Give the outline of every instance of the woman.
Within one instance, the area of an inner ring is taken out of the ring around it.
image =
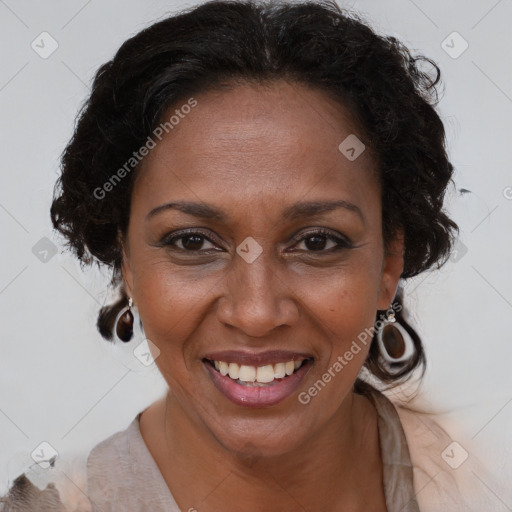
[[[397,385],[425,368],[422,342],[404,318],[400,282],[446,261],[458,226],[443,212],[443,199],[454,170],[446,155],[443,125],[435,109],[440,72],[432,60],[414,56],[395,38],[376,35],[359,17],[342,12],[334,2],[268,3],[213,1],[160,21],[125,42],[113,59],[98,70],[90,97],[62,158],[62,173],[51,210],[52,220],[82,263],[98,262],[110,266],[121,298],[99,312],[98,327],[105,339],[145,344],[169,387],[167,395],[139,413],[127,429],[111,436],[93,448],[87,462],[88,496],[94,511],[215,511],[423,511],[471,510],[463,495],[462,466],[456,474],[441,455],[452,441],[441,428],[394,404],[375,388]],[[432,66],[434,77],[419,68],[424,61]]]

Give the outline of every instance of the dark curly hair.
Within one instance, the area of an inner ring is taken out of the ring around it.
[[[61,233],[82,264],[108,265],[112,270],[111,286],[120,288],[119,301],[100,310],[97,325],[102,336],[111,340],[114,318],[128,301],[121,277],[122,243],[129,221],[131,193],[140,165],[136,165],[128,177],[120,181],[106,201],[94,193],[144,144],[172,106],[195,94],[249,82],[270,83],[275,80],[288,80],[321,90],[349,110],[360,131],[359,135],[377,162],[381,180],[383,237],[385,248],[401,229],[404,236],[404,266],[401,278],[408,278],[447,261],[458,227],[443,211],[444,192],[452,179],[453,167],[446,154],[444,125],[436,111],[440,70],[432,60],[421,55],[415,56],[395,37],[378,35],[359,15],[342,9],[332,0],[289,2],[282,1],[214,0],[186,10],[151,25],[126,41],[111,60],[100,67],[95,76],[91,93],[78,116],[74,134],[62,155],[62,173],[55,186],[51,217],[54,228]],[[411,334],[416,349],[414,358],[394,370],[383,363],[374,342],[364,366],[384,383],[392,384],[409,377],[416,368],[425,369],[425,358],[421,340],[399,312],[397,317]],[[402,296],[398,293],[396,301],[402,305]],[[428,64],[433,74],[421,67]]]

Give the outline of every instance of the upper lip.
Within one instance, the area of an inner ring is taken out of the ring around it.
[[[295,361],[300,361],[313,357],[309,354],[285,350],[274,350],[256,353],[257,352],[253,352],[234,350],[226,350],[224,351],[212,352],[205,355],[203,359],[222,361],[229,363],[235,363],[250,366],[263,366],[267,365],[287,362],[292,360]]]

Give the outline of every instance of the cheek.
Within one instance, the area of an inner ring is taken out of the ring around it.
[[[171,267],[168,262],[152,262],[134,270],[134,291],[140,315],[143,320],[146,336],[157,345],[162,352],[183,352],[186,348],[187,339],[199,324],[201,316],[205,314],[202,305],[215,284],[215,278],[193,277],[190,271],[184,272]]]
[[[377,308],[377,299],[379,282],[377,276],[366,270],[362,271],[345,268],[336,273],[336,269],[323,277],[317,275],[313,283],[309,281],[297,285],[304,297],[304,302],[313,322],[325,330],[326,334],[338,341],[338,343],[344,345],[349,338],[356,336],[367,327],[373,325]]]
[[[368,273],[362,274],[358,272],[353,274],[340,273],[338,277],[317,281],[314,289],[308,296],[308,300],[305,304],[310,316],[314,336],[317,341],[319,358],[318,365],[307,386],[299,396],[299,402],[303,404],[313,404],[314,416],[327,417],[333,415],[352,387],[367,357],[372,340],[376,311],[376,292],[378,283],[368,277]],[[318,336],[319,331],[323,334]]]

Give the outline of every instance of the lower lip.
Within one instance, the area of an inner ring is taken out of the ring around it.
[[[302,380],[312,365],[312,360],[307,360],[297,371],[281,380],[276,380],[272,383],[266,386],[246,386],[239,384],[228,376],[224,376],[219,372],[213,368],[211,364],[203,361],[215,385],[229,400],[238,405],[248,407],[264,407],[274,405],[284,400],[294,393],[299,386]]]

